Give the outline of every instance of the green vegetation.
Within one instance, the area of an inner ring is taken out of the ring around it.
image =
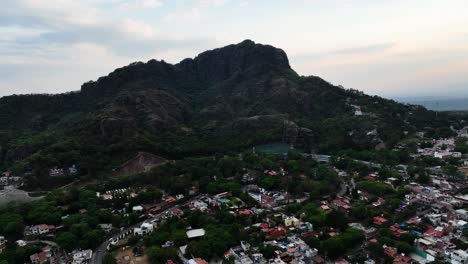
[[[72,178],[48,178],[48,170],[55,167],[77,166],[81,178],[94,178],[113,169],[140,151],[154,153],[170,159],[177,159],[189,156],[202,156],[248,149],[256,145],[274,142],[295,143],[296,148],[321,153],[329,153],[393,165],[408,160],[408,153],[388,150],[401,140],[418,131],[424,131],[429,136],[435,138],[451,136],[453,132],[449,127],[460,127],[462,115],[436,114],[421,107],[401,104],[375,96],[368,96],[358,91],[334,86],[317,77],[301,77],[291,69],[284,52],[273,47],[245,42],[221,48],[222,52],[204,52],[208,60],[198,58],[175,65],[153,60],[146,63],[137,63],[118,69],[95,82],[84,83],[80,92],[55,95],[25,95],[0,98],[0,169],[11,169],[17,174],[31,173],[25,175],[29,189],[51,189],[69,182]],[[240,63],[238,54],[254,54],[248,62]],[[212,67],[218,62],[230,70],[223,73]],[[235,168],[229,167],[236,164],[226,164],[222,171],[225,177]],[[353,106],[360,106],[365,115],[355,116]],[[373,151],[378,144],[383,142],[387,150]],[[227,66],[240,64],[246,67],[241,69],[236,66]],[[265,186],[271,186],[276,183],[264,182]],[[290,121],[285,127],[285,119]]]

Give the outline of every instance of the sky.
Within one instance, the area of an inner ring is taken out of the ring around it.
[[[366,93],[388,97],[409,96],[438,96],[453,97],[468,96],[468,1],[463,0],[232,0],[2,0],[0,11],[0,96],[30,93],[57,93],[79,90],[82,83],[106,75],[114,69],[136,61],[146,61],[153,59],[176,63],[184,58],[193,57],[203,51],[250,39],[258,43],[269,44],[282,49],[287,53],[292,67],[300,74],[319,76],[336,85],[362,90]]]

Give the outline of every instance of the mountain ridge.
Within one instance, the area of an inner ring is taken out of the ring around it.
[[[333,152],[342,149],[371,149],[382,142],[392,146],[406,135],[428,127],[437,128],[449,125],[453,120],[416,106],[400,104],[393,101],[332,85],[319,77],[311,76],[300,76],[291,68],[286,53],[281,49],[247,40],[239,43],[204,52],[173,65],[163,61],[151,60],[146,63],[137,62],[117,69],[105,76],[83,84],[79,92],[54,95],[33,95],[11,96],[0,98],[0,167],[21,172],[32,170],[44,175],[47,168],[78,163],[82,172],[94,174],[109,169],[141,151],[172,158],[194,155],[207,155],[245,148],[254,144],[278,141],[286,141],[308,150],[324,152]],[[366,115],[358,117],[355,113],[355,107],[360,107]],[[377,135],[366,135],[373,130],[377,130]]]

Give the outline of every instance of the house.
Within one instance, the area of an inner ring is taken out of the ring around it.
[[[424,234],[425,237],[441,238],[444,234],[444,229],[441,227],[433,228],[435,227],[429,226],[428,225],[426,232]]]
[[[208,208],[207,202],[206,204],[205,202],[196,200],[197,201],[192,201],[190,204],[190,208],[195,209],[197,209],[203,212],[207,210]]]
[[[321,205],[320,207],[323,211],[328,212],[332,211],[332,210],[328,205],[324,204],[325,205]]]
[[[276,201],[273,197],[266,195],[261,195],[260,198],[260,203],[262,207],[272,207],[276,206]]]
[[[181,217],[185,214],[184,213],[180,208],[175,208],[173,209],[172,210],[172,214],[175,216],[180,218]]]
[[[208,262],[204,260],[199,258],[197,258],[193,259],[188,260],[188,262],[186,263],[191,264],[208,264]]]
[[[30,231],[32,235],[41,235],[46,234],[54,230],[55,230],[55,226],[51,225],[41,224],[42,225],[38,225],[30,227]]]
[[[71,175],[73,175],[77,173],[78,171],[76,167],[76,165],[72,165],[72,166],[68,168],[68,173]]]
[[[7,241],[4,236],[0,236],[0,253],[1,253],[4,251],[2,250],[6,248],[6,243]]]
[[[49,175],[50,177],[54,177],[63,176],[65,174],[63,169],[61,168],[54,168],[49,170]]]
[[[286,227],[294,226],[295,227],[299,225],[300,224],[300,220],[293,216],[286,216],[284,219],[284,223]]]
[[[406,264],[410,263],[412,259],[410,257],[406,256],[403,254],[399,255],[398,255],[394,257],[394,259],[393,264]]]
[[[173,203],[177,201],[177,199],[171,196],[167,196],[165,199],[165,202],[168,204]]]
[[[238,210],[237,214],[240,215],[251,215],[252,213],[252,211],[248,209],[244,209],[242,210]]]
[[[395,257],[397,254],[397,249],[393,247],[389,247],[384,245],[384,254],[390,257]]]
[[[93,253],[91,249],[89,249],[85,250],[72,252],[73,256],[73,259],[72,264],[85,264],[90,263],[90,261],[92,257],[92,253]]]
[[[339,208],[346,210],[352,209],[351,208],[351,206],[345,202],[337,199],[332,201],[332,204]]]
[[[47,263],[48,259],[45,252],[39,252],[41,253],[36,253],[30,256],[30,259],[33,264]]]
[[[132,208],[132,212],[137,213],[142,213],[144,209],[142,206],[138,205],[139,206],[133,206]]]
[[[468,262],[468,252],[464,250],[459,249],[452,252],[450,258],[451,256],[451,263],[454,264],[467,264]]]
[[[150,223],[149,223],[143,222],[140,227],[136,228],[134,228],[134,235],[143,235],[148,234],[154,231],[154,226]]]
[[[275,228],[270,228],[265,230],[266,235],[266,239],[274,239],[285,235],[286,233],[286,229],[283,227],[273,227]]]
[[[230,197],[233,195],[229,192],[222,192],[224,193],[220,193],[213,196],[214,199],[218,199]]]
[[[20,246],[18,247],[23,247],[27,245],[27,243],[23,240],[18,240],[14,243],[16,243],[16,245]]]
[[[36,264],[49,262],[53,262],[52,258],[51,260],[52,255],[50,246],[46,246],[44,247],[43,247],[41,252],[30,255],[30,259],[32,263]]]
[[[382,225],[388,222],[388,220],[386,218],[379,216],[373,218],[373,223],[377,225]]]
[[[198,229],[192,229],[187,231],[186,234],[188,239],[192,239],[197,238],[204,236],[206,232],[204,232],[206,231],[202,228]]]
[[[381,197],[379,197],[377,201],[372,203],[373,208],[374,207],[377,207],[381,205],[385,202],[385,199]]]
[[[457,209],[459,210],[455,210],[455,215],[457,219],[466,220],[468,220],[468,211],[465,209]]]
[[[99,224],[99,226],[102,230],[106,232],[110,232],[112,229],[112,224],[108,223],[109,224]]]
[[[435,151],[434,153],[434,157],[437,158],[442,159],[446,159],[452,156],[452,152],[446,151]]]
[[[414,217],[409,219],[406,222],[407,225],[416,225],[420,223],[421,222],[421,218],[417,217]]]
[[[390,230],[393,232],[393,236],[398,237],[399,237],[404,233],[408,233],[408,231],[402,230],[398,224],[394,224],[390,226]]]

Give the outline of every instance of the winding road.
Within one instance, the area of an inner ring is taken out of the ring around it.
[[[180,205],[178,203],[174,203],[174,204],[163,211],[152,217],[145,220],[132,225],[122,230],[118,233],[106,239],[93,253],[93,255],[90,263],[93,264],[101,264],[105,255],[107,251],[107,247],[111,244],[111,240],[117,240],[118,237],[125,236],[129,232],[133,233],[133,228],[139,227],[142,223],[146,222],[150,222],[153,220],[158,219],[169,211],[174,208],[176,208]],[[198,195],[184,202],[185,203],[192,201],[199,198],[202,195]]]

